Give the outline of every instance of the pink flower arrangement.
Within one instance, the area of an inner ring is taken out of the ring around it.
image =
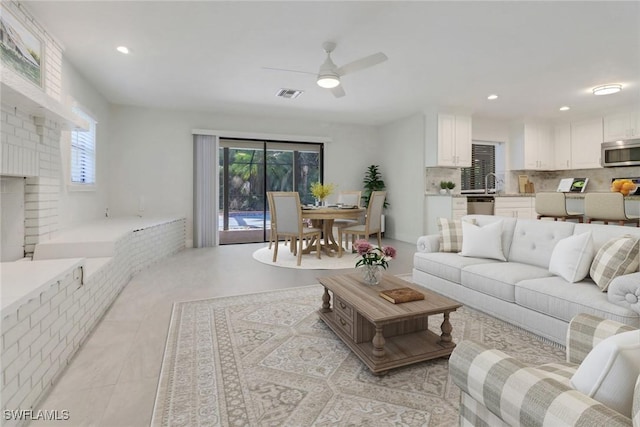
[[[396,258],[396,249],[390,246],[382,247],[375,247],[366,240],[361,239],[355,241],[354,246],[358,254],[362,258],[357,261],[355,266],[358,267],[364,265],[378,265],[385,269],[388,267],[388,261]]]

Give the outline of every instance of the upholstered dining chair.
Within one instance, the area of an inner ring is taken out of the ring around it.
[[[317,258],[320,258],[322,230],[318,228],[305,227],[302,218],[302,213],[299,195],[297,192],[268,192],[272,205],[271,218],[272,216],[272,233],[275,244],[274,247],[273,262],[276,262],[278,251],[278,242],[281,237],[286,238],[291,238],[291,248],[293,252],[297,257],[297,266],[301,265],[301,261],[304,239],[315,237]]]
[[[338,245],[339,257],[342,257],[343,247],[342,243],[344,234],[345,236],[351,235],[355,237],[364,236],[367,240],[370,235],[375,234],[377,235],[378,246],[382,247],[381,232],[381,222],[382,212],[386,196],[386,191],[373,191],[371,195],[366,215],[365,224],[360,224],[339,229],[338,238]]]
[[[608,192],[606,193],[587,193],[584,200],[585,210],[585,215],[587,218],[587,223],[594,221],[602,221],[606,224],[613,222],[622,225],[629,223],[634,223],[636,227],[640,227],[640,216],[630,215],[626,213],[624,197],[620,192]]]
[[[566,206],[566,198],[564,193],[560,192],[537,192],[535,198],[535,209],[537,213],[537,219],[546,218],[553,218],[555,222],[559,219],[565,221],[568,219],[577,219],[581,224],[583,221],[583,214],[579,212],[568,212]]]

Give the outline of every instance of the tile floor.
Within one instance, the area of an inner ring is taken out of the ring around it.
[[[313,284],[316,277],[340,273],[345,270],[297,270],[270,266],[253,260],[251,253],[265,244],[242,244],[203,249],[187,249],[145,270],[133,277],[73,359],[66,370],[38,407],[44,410],[68,410],[71,418],[67,421],[33,421],[29,426],[83,426],[128,427],[148,426],[151,418],[173,302],[247,293]],[[410,273],[416,245],[387,239],[383,243],[393,245],[398,251],[398,258],[391,263],[388,271],[393,274]]]

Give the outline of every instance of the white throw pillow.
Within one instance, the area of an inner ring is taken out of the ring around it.
[[[571,383],[574,388],[626,416],[631,417],[634,389],[636,381],[640,372],[640,330],[636,330],[618,334],[605,339],[598,344],[589,353],[580,365],[571,379]]]
[[[460,255],[470,257],[486,258],[506,261],[502,248],[502,236],[503,221],[500,220],[482,227],[463,221],[462,226],[463,235],[462,248]]]
[[[581,234],[568,237],[560,240],[555,246],[551,255],[549,267],[549,272],[560,276],[569,282],[574,283],[583,280],[588,274],[594,255],[594,248],[591,231]]]

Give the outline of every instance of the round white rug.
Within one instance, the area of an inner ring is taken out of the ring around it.
[[[324,252],[321,255],[321,259],[317,259],[315,251],[310,254],[303,254],[300,267],[296,265],[297,259],[290,251],[289,246],[285,246],[284,243],[279,243],[277,262],[272,262],[274,248],[270,249],[267,246],[258,250],[253,253],[253,258],[260,262],[273,266],[298,269],[354,269],[358,254],[343,252],[343,256],[339,258],[335,255],[331,257],[327,256]]]

